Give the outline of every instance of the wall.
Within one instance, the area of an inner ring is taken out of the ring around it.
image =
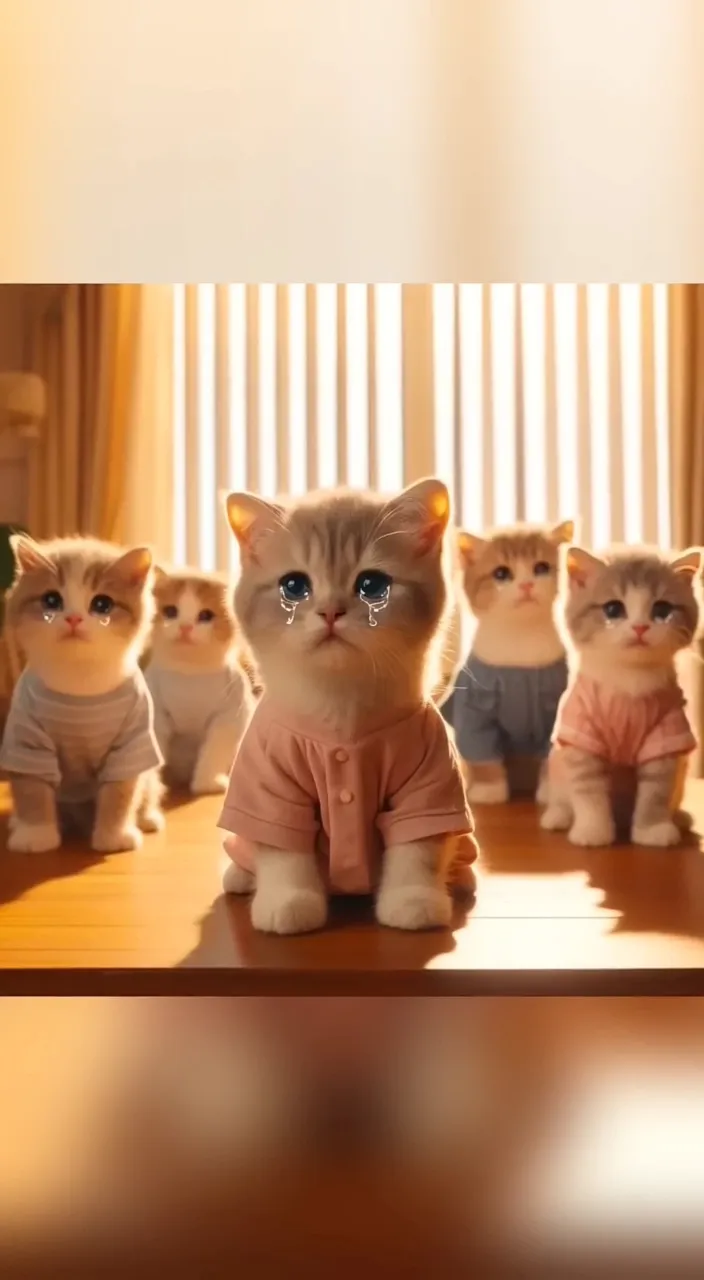
[[[28,503],[27,483],[28,479],[27,450],[32,447],[0,427],[0,524],[25,523]],[[25,321],[25,289],[23,285],[0,285],[0,372],[17,370],[23,368]]]

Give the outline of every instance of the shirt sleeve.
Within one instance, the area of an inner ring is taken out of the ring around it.
[[[433,707],[428,707],[419,731],[424,735],[423,753],[416,767],[387,799],[387,808],[378,815],[377,822],[385,847],[424,840],[439,836],[472,834],[474,827],[457,756],[440,713]]]
[[[100,772],[99,779],[101,784],[126,781],[161,765],[164,761],[155,735],[152,699],[145,682],[141,680],[135,687],[134,699]]]
[[[59,786],[61,777],[56,749],[50,737],[27,708],[20,705],[15,696],[11,705],[5,727],[0,752],[0,767],[8,773],[38,778],[55,787]]]
[[[317,794],[312,775],[307,767],[302,751],[287,732],[278,728],[267,739],[255,715],[247,729],[240,745],[231,771],[229,784],[218,826],[250,842],[292,852],[311,854],[315,852],[319,822],[317,814]]]
[[[562,696],[559,704],[556,722],[552,740],[561,746],[573,747],[586,753],[600,757],[608,756],[608,751],[603,737],[594,721],[582,696],[578,682]]]
[[[684,705],[676,705],[666,713],[641,744],[637,759],[637,764],[643,764],[666,757],[688,754],[695,749],[697,744],[685,712]]]

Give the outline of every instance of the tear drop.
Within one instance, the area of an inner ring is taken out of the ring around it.
[[[378,627],[378,622],[375,615],[387,607],[390,599],[390,588],[387,589],[383,596],[373,602],[366,601],[369,613],[368,623],[370,627]]]
[[[109,625],[111,621],[111,617],[109,615],[105,616],[99,616],[98,620],[101,626],[105,627]]]
[[[286,625],[289,626],[293,624],[298,602],[288,602],[282,598],[280,602],[283,610],[289,615],[286,621]]]
[[[49,612],[45,612],[43,615],[43,619],[46,623],[51,624],[55,619],[57,613]]]

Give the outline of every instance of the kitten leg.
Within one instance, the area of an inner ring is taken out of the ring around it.
[[[569,840],[575,844],[585,846],[603,846],[613,843],[616,833],[611,799],[609,767],[605,760],[571,747],[564,747],[563,756],[566,775],[566,783],[573,812],[573,821],[568,834]]]
[[[14,812],[11,817],[7,846],[10,851],[26,853],[42,853],[58,848],[61,843],[55,791],[51,785],[38,778],[16,775],[10,779]]]
[[[247,894],[252,893],[255,887],[255,878],[253,873],[239,865],[234,856],[237,849],[237,836],[229,835],[223,841],[223,849],[227,855],[227,862],[224,868],[222,878],[222,885],[224,893],[241,894]]]
[[[547,756],[541,761],[535,798],[538,805],[549,805],[551,797],[551,788],[549,774],[549,761]]]
[[[450,926],[453,906],[446,885],[446,876],[455,843],[446,837],[423,842],[404,844],[391,847],[386,851],[383,862],[381,880],[376,902],[376,916],[379,923],[394,928],[413,930]]]
[[[136,819],[139,829],[146,833],[153,833],[163,830],[165,826],[165,817],[161,807],[161,803],[164,792],[164,787],[158,769],[153,769],[142,775],[139,781],[137,791],[137,814]]]
[[[191,794],[223,794],[227,789],[229,774],[239,742],[241,734],[237,725],[216,723],[209,729],[200,748],[190,784]]]
[[[648,762],[639,767],[636,797],[631,830],[632,843],[661,847],[676,845],[681,839],[681,830],[674,819],[671,808],[674,785],[679,765],[678,757],[668,757]]]
[[[539,820],[541,828],[545,830],[560,831],[568,830],[572,825],[574,814],[564,776],[561,776],[550,756],[544,761],[544,775],[542,776],[537,799],[545,783],[547,792],[545,800],[546,807],[543,811]]]
[[[251,906],[252,924],[257,930],[280,934],[291,934],[307,932],[323,927],[327,917],[327,896],[314,855],[289,852],[265,846],[258,845],[255,852],[256,888]]]
[[[467,776],[467,795],[471,804],[499,804],[506,803],[509,799],[509,790],[508,779],[505,767],[501,760],[487,762],[466,764]]]
[[[96,815],[90,847],[99,852],[115,852],[133,850],[139,848],[142,842],[141,833],[135,823],[140,777],[124,781],[103,783],[100,787],[97,799]]]

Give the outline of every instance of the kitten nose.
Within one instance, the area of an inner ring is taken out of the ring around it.
[[[531,594],[533,589],[534,583],[531,581],[526,581],[519,584],[520,588],[526,595]]]
[[[72,628],[74,629],[82,623],[83,619],[82,615],[74,614],[70,614],[65,617],[66,623]]]
[[[632,629],[636,634],[638,638],[642,638],[642,637],[649,629],[649,624],[633,624]]]
[[[182,635],[186,635],[191,633],[193,629],[193,624],[189,623],[181,623],[179,628]]]
[[[333,627],[336,620],[346,614],[346,608],[339,605],[335,605],[319,611],[319,615],[327,621],[329,627]]]

